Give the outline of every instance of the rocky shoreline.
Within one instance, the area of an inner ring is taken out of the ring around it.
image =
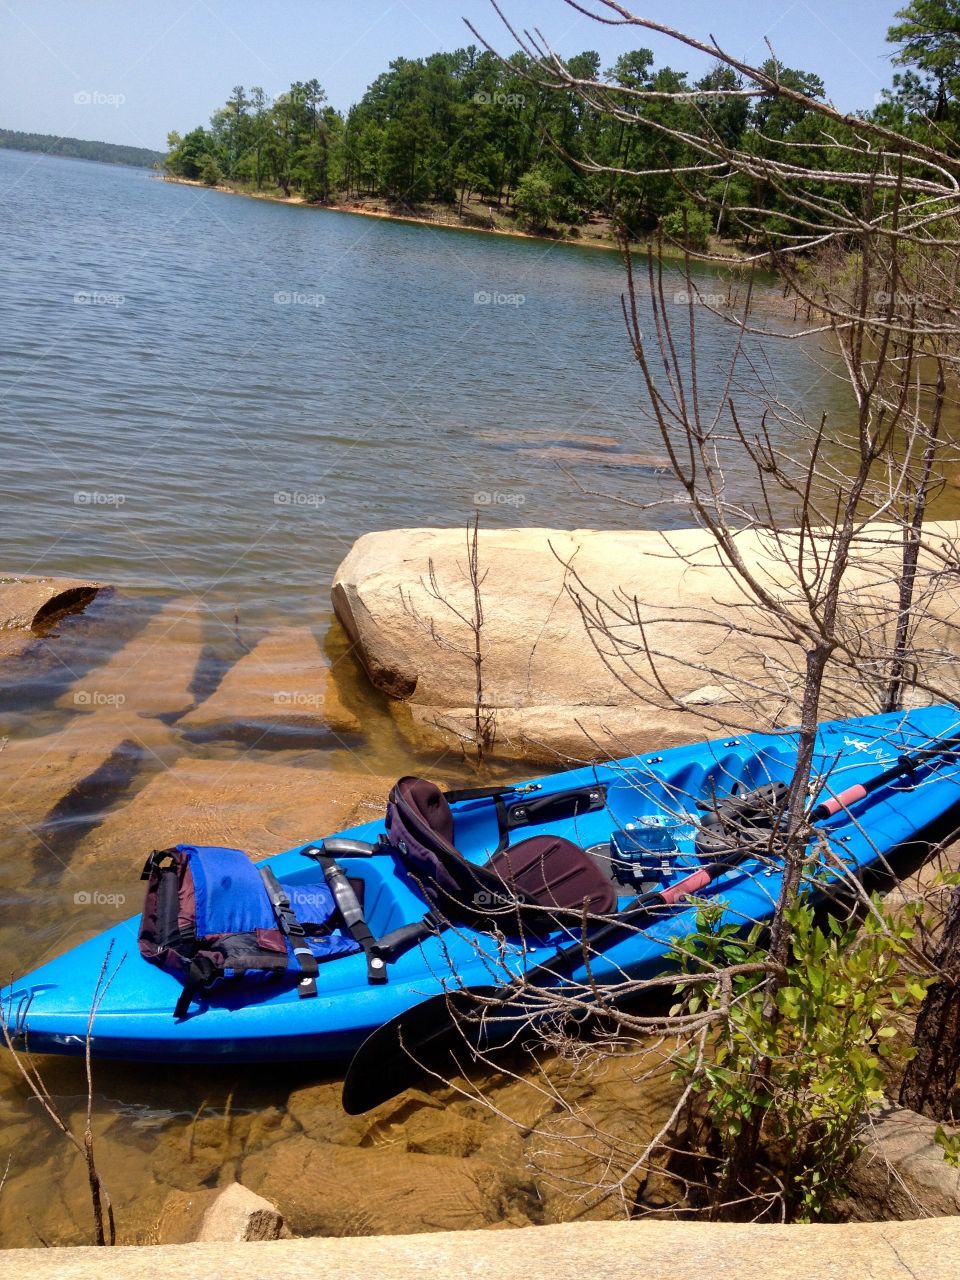
[[[62,950],[137,907],[143,851],[185,839],[233,844],[260,856],[379,815],[395,776],[371,766],[363,707],[343,674],[357,659],[381,693],[411,755],[423,748],[456,776],[475,776],[468,751],[475,672],[463,654],[472,588],[464,573],[464,530],[415,529],[360,538],[335,575],[333,603],[351,642],[329,646],[312,626],[235,632],[196,599],[169,599],[83,671],[69,669],[70,628],[88,611],[93,627],[115,628],[126,606],[99,583],[34,577],[0,580],[0,636],[16,643],[0,653],[6,686],[30,689],[37,660],[59,658],[55,688],[45,695],[52,728],[15,715],[3,729],[3,799],[8,829],[1,864],[21,895],[15,873],[44,887],[36,897],[19,899],[32,924],[26,956],[23,928],[0,927],[2,963],[31,966],[47,947]],[[408,1274],[407,1233],[536,1227],[534,1239],[583,1213],[569,1181],[591,1177],[587,1148],[570,1165],[569,1118],[518,1068],[484,1081],[493,1109],[450,1089],[409,1092],[362,1118],[341,1113],[338,1083],[240,1071],[219,1082],[161,1077],[98,1063],[95,1106],[98,1160],[114,1201],[122,1243],[160,1245],[148,1264],[122,1249],[111,1254],[112,1274],[142,1274],[176,1244],[185,1265],[208,1245],[181,1245],[188,1239],[389,1235],[402,1242],[388,1256],[397,1275]],[[670,536],[672,563],[662,534],[548,530],[480,530],[479,551],[489,597],[485,689],[499,720],[491,753],[503,768],[635,751],[710,735],[748,715],[720,668],[750,677],[755,659],[730,627],[718,648],[710,614],[743,606],[724,567],[698,530]],[[2,1065],[0,1165],[12,1158],[0,1205],[0,1238],[10,1242],[77,1244],[89,1237],[89,1207],[80,1159],[65,1154],[18,1100],[17,1087]],[[960,1185],[925,1128],[899,1113],[873,1124],[850,1214],[904,1219],[959,1212]],[[583,632],[572,572],[579,591],[607,595],[616,585],[650,612],[640,616],[682,680],[673,705],[645,705]],[[600,1078],[578,1079],[576,1064],[557,1060],[544,1067],[552,1086],[573,1091],[583,1106],[642,1146],[669,1113],[677,1090],[668,1070],[614,1060]],[[914,1242],[908,1225],[844,1229],[844,1255],[862,1239]],[[244,1244],[278,1276],[302,1247],[280,1239],[273,1245]],[[70,1097],[81,1092],[78,1063],[51,1065],[51,1092]],[[365,1257],[363,1242],[316,1241],[311,1259]],[[676,1240],[700,1227],[643,1222],[626,1228]],[[614,1224],[595,1221],[576,1228],[599,1248]],[[88,1255],[71,1251],[61,1264],[85,1275]],[[624,1207],[610,1200],[589,1216],[620,1219]],[[942,609],[954,610],[956,587],[946,581]],[[215,653],[217,678],[198,677]],[[765,1248],[750,1239],[743,1246],[758,1261]]]

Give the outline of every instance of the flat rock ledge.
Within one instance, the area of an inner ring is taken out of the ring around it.
[[[803,650],[761,614],[709,534],[700,529],[629,532],[535,528],[479,530],[477,572],[471,579],[467,530],[416,528],[366,534],[357,541],[334,575],[332,605],[372,683],[393,700],[390,705],[400,730],[414,747],[458,746],[471,755],[479,727],[488,738],[486,755],[553,763],[641,753],[755,727],[797,722],[805,658]],[[872,525],[860,534],[840,619],[862,661],[855,672],[836,665],[827,673],[826,715],[861,714],[879,703],[879,690],[866,687],[871,644],[889,644],[900,534],[892,525]],[[955,689],[960,668],[960,579],[942,572],[942,561],[932,552],[921,557],[918,581],[925,608],[916,639],[920,652],[918,684],[930,664],[935,684]],[[792,607],[799,596],[795,565],[802,562],[807,572],[830,555],[827,538],[800,546],[785,533],[779,545],[763,530],[747,530],[737,537],[737,552],[762,587]],[[931,541],[952,547],[960,533],[960,523],[945,522],[925,527]],[[479,633],[482,698],[477,708],[477,597],[484,617]]]
[[[382,1280],[423,1280],[438,1276],[462,1277],[466,1280],[578,1280],[595,1275],[614,1280],[770,1280],[848,1280],[857,1276],[869,1280],[953,1280],[957,1273],[955,1219],[932,1219],[912,1222],[801,1226],[635,1222],[577,1223],[502,1231],[458,1231],[416,1236],[326,1238],[233,1244],[223,1242],[99,1249],[91,1247],[0,1251],[0,1270],[12,1280],[168,1280],[172,1277],[236,1280],[270,1276],[270,1280],[303,1280],[304,1276],[370,1276]]]

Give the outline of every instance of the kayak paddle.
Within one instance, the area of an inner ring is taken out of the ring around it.
[[[362,1114],[416,1083],[421,1075],[451,1062],[460,1069],[453,1052],[459,1046],[471,1051],[459,1026],[459,1017],[472,1009],[476,1011],[478,1001],[495,1000],[506,1005],[518,992],[510,983],[495,987],[460,988],[440,993],[407,1009],[369,1035],[352,1058],[343,1084],[342,1106],[349,1115]],[[588,940],[591,949],[622,932],[635,921],[664,906],[675,906],[684,898],[694,894],[756,850],[740,850],[723,859],[700,868],[669,887],[638,895],[616,918],[600,927]],[[578,937],[558,948],[552,957],[523,975],[524,983],[555,975],[555,967],[583,957],[583,940]]]

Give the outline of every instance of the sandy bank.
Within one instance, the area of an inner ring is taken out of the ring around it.
[[[212,190],[227,194],[285,204],[306,205],[315,209],[396,222],[420,225],[442,230],[451,230],[529,240],[547,244],[561,244],[581,248],[597,249],[619,254],[619,246],[611,241],[607,232],[600,236],[585,234],[575,237],[550,236],[534,234],[516,228],[471,225],[443,206],[438,206],[437,216],[431,217],[393,212],[376,203],[365,203],[361,201],[335,201],[324,204],[312,204],[299,195],[284,196],[270,192],[247,191],[227,184],[210,185],[199,181],[162,174],[160,181]],[[729,246],[721,246],[710,260],[734,263],[741,257]],[[682,251],[670,245],[663,245],[664,257],[682,257]],[[635,242],[636,252],[645,252],[648,246],[646,242]]]

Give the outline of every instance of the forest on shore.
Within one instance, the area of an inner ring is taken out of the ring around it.
[[[165,170],[175,177],[323,203],[376,196],[400,211],[441,203],[464,215],[481,206],[489,216],[506,213],[524,230],[573,233],[586,223],[603,217],[639,237],[659,228],[703,246],[710,235],[735,236],[725,209],[747,203],[770,211],[771,229],[791,208],[761,181],[748,191],[743,178],[683,172],[695,160],[674,133],[630,127],[628,120],[586,106],[580,95],[539,84],[525,55],[518,53],[505,62],[473,45],[419,59],[396,58],[345,115],[330,106],[319,80],[297,82],[274,100],[260,87],[236,86],[207,126],[169,135]],[[699,80],[669,66],[657,67],[650,49],[640,48],[619,56],[614,66],[604,70],[596,51],[584,51],[565,64],[578,80],[602,82],[609,99],[630,110],[631,90],[665,95],[641,100],[635,111],[680,134],[708,127],[731,147],[753,148],[758,156],[791,150],[796,163],[820,169],[824,160],[822,120],[795,101],[761,94],[720,62]],[[956,0],[912,0],[888,32],[893,64],[902,68],[863,117],[910,135],[955,138],[960,120],[960,19]],[[826,89],[817,72],[781,66],[770,58],[762,69],[784,84],[820,101]],[[828,160],[838,170],[853,162],[841,129],[832,136]]]
[[[165,159],[163,154],[149,149],[105,142],[85,140],[69,137],[0,129],[0,148],[31,152],[145,168],[154,168]]]

